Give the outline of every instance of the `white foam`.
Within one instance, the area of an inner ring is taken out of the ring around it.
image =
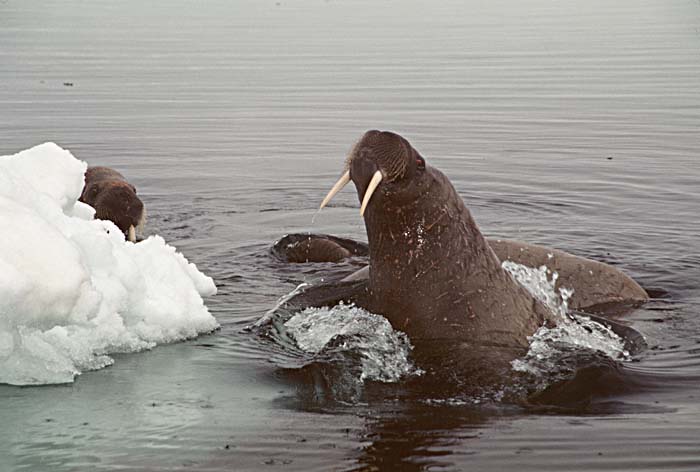
[[[0,247],[0,382],[21,385],[71,382],[82,371],[102,368],[113,363],[109,353],[139,351],[156,345],[191,338],[214,329],[219,326],[204,304],[201,297],[216,294],[215,283],[157,235],[137,244],[126,242],[123,234],[111,221],[93,220],[94,209],[77,201],[82,190],[87,165],[53,143],[46,143],[11,156],[0,157],[0,224],[2,239]]]
[[[361,356],[361,368],[360,381],[373,380],[387,382],[394,382],[407,375],[422,373],[415,369],[409,358],[412,347],[406,335],[393,329],[386,318],[376,315],[356,306],[340,304],[329,308],[308,308],[296,314],[285,323],[285,327],[300,349],[310,353],[319,353],[334,340],[343,339],[339,349],[347,353],[354,352]]]
[[[610,329],[584,316],[569,314],[567,301],[573,293],[572,289],[562,288],[558,290],[554,287],[559,275],[544,266],[532,268],[509,261],[505,261],[501,265],[536,298],[542,302],[554,313],[558,315],[558,325],[552,328],[542,327],[529,338],[530,344],[528,352],[524,358],[513,361],[513,368],[519,371],[540,374],[553,370],[558,359],[564,350],[571,348],[598,351],[613,359],[623,360],[629,358],[629,354],[624,347],[624,341]]]

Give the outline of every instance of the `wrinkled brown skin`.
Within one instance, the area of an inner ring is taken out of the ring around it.
[[[554,323],[552,314],[502,269],[500,261],[488,245],[466,207],[447,178],[439,170],[423,164],[424,160],[404,139],[395,134],[369,131],[355,147],[348,161],[351,179],[357,188],[359,201],[363,199],[369,181],[377,169],[389,169],[393,163],[391,156],[395,148],[406,162],[400,178],[388,178],[383,181],[373,196],[364,215],[369,245],[369,282],[364,292],[353,299],[371,312],[384,315],[395,328],[404,331],[415,342],[440,340],[457,343],[459,348],[498,347],[514,352],[511,358],[523,352],[528,346],[528,339],[541,325]]]
[[[424,169],[417,169],[414,175],[399,182],[381,184],[364,213],[370,252],[369,287],[365,306],[369,311],[386,316],[394,327],[407,333],[412,340],[457,340],[475,346],[496,346],[518,350],[527,348],[529,336],[545,323],[554,324],[552,315],[503,269],[499,260],[482,235],[468,210],[450,182],[439,170],[426,165]],[[357,162],[358,154],[364,147],[361,140],[351,161],[351,175],[361,201],[369,178],[362,170],[363,164]]]
[[[128,238],[128,231],[130,226],[137,228],[143,225],[145,217],[144,205],[136,194],[136,189],[116,170],[106,167],[89,167],[85,174],[85,185],[79,200],[96,209],[95,218],[112,221]]]
[[[568,302],[569,309],[609,315],[619,315],[648,301],[649,297],[646,291],[630,277],[620,270],[610,265],[564,252],[560,250],[512,240],[487,238],[487,242],[501,261],[511,261],[529,267],[538,268],[544,265],[551,271],[558,274],[555,289],[566,288],[574,291]],[[358,281],[369,278],[369,265],[342,279],[345,281]]]

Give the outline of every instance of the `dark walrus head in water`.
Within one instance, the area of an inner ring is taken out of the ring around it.
[[[124,234],[129,241],[136,242],[136,233],[141,231],[145,222],[146,214],[143,203],[136,194],[136,189],[119,172],[107,167],[89,167],[85,174],[85,185],[80,200],[96,209],[95,218],[112,221]]]
[[[321,208],[342,188],[351,181],[355,184],[365,222],[370,252],[370,272],[367,293],[357,301],[372,312],[386,316],[395,328],[404,331],[414,340],[444,340],[459,341],[474,348],[491,346],[520,350],[528,346],[527,338],[546,322],[552,322],[554,316],[502,268],[499,260],[482,235],[464,203],[445,175],[429,165],[407,140],[395,133],[374,131],[366,132],[347,158],[345,172],[323,201]]]

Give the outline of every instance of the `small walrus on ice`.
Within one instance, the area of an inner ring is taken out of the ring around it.
[[[351,302],[388,319],[394,328],[405,332],[414,341],[435,341],[455,346],[463,352],[480,352],[483,358],[489,358],[494,348],[502,353],[504,361],[510,361],[529,346],[528,338],[540,327],[557,323],[551,312],[503,269],[499,256],[529,266],[552,265],[566,285],[581,294],[580,303],[587,306],[616,302],[644,302],[648,297],[646,292],[627,276],[613,267],[554,250],[512,241],[488,240],[483,236],[462,199],[444,174],[428,164],[406,139],[394,133],[373,130],[366,133],[354,147],[346,161],[345,172],[323,201],[321,208],[350,181],[355,184],[368,237],[369,266],[339,282],[318,286],[289,300],[290,305],[322,306],[341,301]],[[342,254],[339,250],[331,251],[328,246],[332,244],[344,245],[343,240],[322,235],[291,235],[282,239],[272,251],[289,262],[296,258],[295,241],[303,243],[302,260],[323,260],[323,253]],[[349,253],[359,254],[358,247]]]
[[[146,213],[143,203],[136,194],[136,189],[116,170],[106,167],[89,167],[85,174],[85,185],[79,200],[91,206],[96,210],[95,218],[112,221],[124,234],[129,241],[136,242],[137,235],[142,232],[146,217]]]

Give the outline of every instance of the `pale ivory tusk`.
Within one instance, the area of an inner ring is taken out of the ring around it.
[[[366,208],[369,202],[371,197],[381,181],[383,177],[381,171],[377,170],[373,176],[368,186],[364,196],[360,211],[361,216],[363,216]]]
[[[136,234],[135,229],[133,225],[130,225],[128,232],[128,240],[132,242],[135,242],[136,240]]]
[[[350,182],[350,174],[349,170],[343,174],[326,196],[323,200],[318,210],[320,210],[325,207],[336,194],[345,186]]]

